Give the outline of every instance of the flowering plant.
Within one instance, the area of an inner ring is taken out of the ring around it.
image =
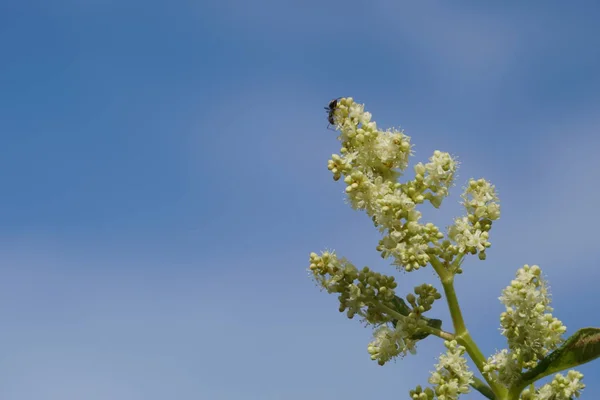
[[[373,340],[367,347],[370,357],[381,365],[400,356],[416,352],[416,343],[431,335],[444,339],[447,352],[439,357],[439,361],[429,379],[431,386],[424,389],[418,386],[410,392],[411,399],[420,400],[453,400],[474,388],[488,399],[505,400],[566,400],[578,397],[585,386],[582,382],[583,374],[571,369],[564,375],[557,373],[600,357],[600,328],[583,328],[567,339],[562,338],[567,328],[552,314],[547,284],[539,267],[526,265],[517,271],[515,279],[504,290],[500,299],[507,309],[500,316],[501,331],[507,341],[507,348],[486,359],[468,332],[462,316],[454,286],[454,278],[463,272],[461,265],[466,255],[477,255],[480,260],[486,259],[492,225],[500,216],[499,202],[494,186],[484,179],[470,179],[462,196],[466,215],[455,219],[454,223],[444,233],[432,223],[422,223],[418,205],[428,202],[438,209],[453,184],[458,163],[450,154],[436,150],[427,164],[419,163],[414,166],[415,178],[400,184],[399,179],[407,168],[411,150],[410,137],[395,129],[380,131],[363,105],[354,102],[351,97],[330,101],[328,121],[339,131],[340,153],[329,159],[328,166],[336,182],[343,177],[348,201],[354,209],[363,210],[369,215],[382,235],[377,248],[383,258],[389,258],[397,269],[409,272],[431,265],[440,280],[452,320],[453,331],[442,330],[442,321],[424,316],[443,295],[430,284],[419,285],[404,299],[396,294],[397,284],[394,277],[376,272],[366,267],[360,270],[349,261],[332,251],[310,254],[309,272],[320,287],[330,293],[337,293],[340,304],[339,310],[351,318],[357,316],[374,328]],[[554,379],[549,383],[536,387],[534,382],[555,373]],[[467,366],[468,354],[483,379],[478,378]]]

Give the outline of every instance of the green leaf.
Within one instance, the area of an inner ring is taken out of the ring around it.
[[[407,318],[411,310],[403,299],[397,296],[396,295],[392,301],[394,305],[395,310]],[[396,325],[397,320],[394,320],[394,325]]]
[[[407,317],[412,310],[401,297],[396,296],[392,301],[395,310],[402,315]],[[441,329],[442,324],[442,320],[437,319],[433,319],[422,316],[421,317],[426,323],[429,326],[436,329]],[[415,340],[421,340],[425,338],[431,334],[427,333],[418,333],[411,336],[410,339]],[[395,328],[398,321],[394,319],[392,322]]]
[[[594,328],[593,327],[580,329],[564,342],[562,346],[545,357],[535,368],[522,374],[523,383],[534,382],[548,375],[580,365],[584,364],[600,357],[600,328]]]

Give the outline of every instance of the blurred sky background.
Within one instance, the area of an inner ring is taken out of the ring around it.
[[[345,205],[342,182],[334,183],[326,167],[329,156],[339,150],[335,132],[328,130],[324,107],[333,97],[350,96],[365,104],[380,127],[402,126],[415,144],[413,162],[425,161],[435,149],[448,151],[462,161],[456,186],[440,210],[423,207],[424,219],[445,227],[464,212],[458,203],[462,187],[470,177],[485,177],[497,185],[503,214],[492,230],[487,262],[468,259],[456,284],[467,324],[486,356],[505,346],[499,333],[500,293],[524,264],[539,264],[551,283],[556,316],[573,332],[585,326],[600,326],[598,287],[600,260],[598,241],[600,190],[600,3],[593,1],[504,1],[256,1],[3,0],[0,11],[0,400],[160,400],[165,399],[266,400],[404,398],[418,384],[425,385],[436,358],[444,349],[440,340],[429,338],[420,344],[418,354],[381,367],[369,360],[370,330],[338,313],[336,297],[320,292],[307,277],[308,253],[332,248],[359,266],[368,265],[382,272],[395,273],[374,249],[379,236],[367,216]],[[580,368],[587,384],[583,399],[600,399],[600,361]],[[401,296],[422,282],[435,282],[431,268],[408,274],[396,273]],[[443,301],[430,314],[450,322]],[[477,392],[463,398],[482,398]]]

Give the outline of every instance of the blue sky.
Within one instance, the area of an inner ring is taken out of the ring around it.
[[[493,228],[487,262],[468,260],[457,284],[467,324],[486,355],[505,345],[498,332],[499,294],[523,264],[540,264],[552,286],[555,314],[572,332],[584,326],[600,326],[596,285],[600,260],[596,230],[599,225],[600,137],[600,8],[596,2],[531,1],[502,3],[421,1],[201,1],[59,0],[51,2],[6,0],[0,3],[0,226],[0,398],[8,400],[319,399],[408,398],[408,390],[425,382],[443,345],[433,338],[423,342],[417,355],[380,368],[368,358],[369,330],[337,313],[336,299],[320,292],[307,277],[308,253],[330,247],[359,264],[394,273],[375,251],[378,235],[367,217],[345,206],[342,184],[333,182],[325,163],[338,148],[334,133],[328,130],[323,108],[332,97],[352,96],[370,110],[380,126],[402,126],[415,144],[414,162],[425,161],[436,148],[456,155],[462,163],[455,189],[440,210],[423,209],[424,219],[445,226],[463,212],[458,204],[461,188],[469,177],[484,177],[496,184],[502,203],[503,216]],[[397,275],[400,295],[435,278],[429,270]],[[600,397],[600,363],[580,367],[588,386],[583,398]],[[442,302],[432,315],[447,318]]]

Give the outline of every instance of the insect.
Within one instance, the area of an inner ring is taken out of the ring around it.
[[[328,119],[329,125],[334,125],[335,123],[334,118],[334,114],[336,110],[338,104],[338,100],[342,98],[340,97],[330,101],[327,107],[324,107],[325,109],[328,113]]]

